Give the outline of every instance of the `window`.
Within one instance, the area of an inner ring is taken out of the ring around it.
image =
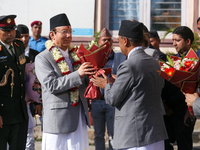
[[[193,6],[190,1],[182,0],[105,0],[105,6],[109,6],[107,7],[103,7],[103,14],[104,12],[103,21],[103,27],[107,27],[111,32],[111,34],[115,37],[119,36],[118,35],[118,31],[122,20],[126,19],[127,21],[128,19],[132,20],[134,19],[144,23],[149,30],[157,30],[161,38],[166,33],[166,29],[172,28],[176,28],[177,26],[184,25],[189,26],[189,18],[191,18],[191,15],[190,15],[192,7]],[[169,36],[165,37],[168,38]]]
[[[155,30],[160,31],[172,28],[175,28],[181,25],[181,0],[151,0],[151,21],[150,28],[151,30]]]
[[[134,20],[139,20],[139,8],[140,0],[110,0],[110,8],[109,25],[109,30],[119,30],[120,25],[122,20],[131,20],[136,19]]]

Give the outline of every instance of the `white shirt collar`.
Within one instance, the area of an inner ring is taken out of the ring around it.
[[[25,49],[25,56],[29,57],[29,47],[28,45]]]
[[[129,59],[130,56],[135,50],[143,48],[141,47],[143,46],[139,46],[134,48],[129,52],[127,59]]]
[[[11,46],[5,43],[0,40],[1,42],[6,48],[11,55],[13,54],[11,53],[9,47]],[[10,44],[13,46],[13,51],[15,55],[15,53],[13,43]]]
[[[68,58],[69,58],[69,56],[68,49],[64,51],[65,50],[63,50],[58,47],[57,47],[61,52],[63,56],[63,57]]]

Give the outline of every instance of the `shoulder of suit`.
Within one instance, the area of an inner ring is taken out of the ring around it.
[[[39,54],[37,56],[39,55],[45,57],[51,55],[51,51],[50,53],[48,49],[43,50],[45,51],[39,52]]]
[[[19,48],[23,47],[21,48],[25,49],[25,47],[22,41],[18,40],[19,39],[15,39],[14,38],[13,43],[16,47],[21,47]]]

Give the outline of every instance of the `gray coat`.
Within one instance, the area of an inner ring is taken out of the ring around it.
[[[153,58],[145,53],[143,49],[138,49],[131,54],[129,59],[122,62],[118,68],[117,72],[117,76],[113,86],[107,84],[105,88],[105,95],[106,102],[112,106],[116,106],[115,112],[114,135],[113,147],[116,149],[121,149],[126,148],[143,146],[157,142],[161,140],[167,139],[167,133],[165,127],[163,118],[164,110],[161,98],[161,92],[163,85],[163,80],[159,75],[157,71],[160,68],[158,62]]]
[[[47,133],[68,133],[72,132],[76,130],[78,125],[78,119],[80,107],[82,111],[82,117],[86,118],[87,124],[89,119],[88,110],[87,100],[83,97],[85,90],[85,80],[80,78],[77,70],[73,72],[68,75],[63,76],[54,59],[52,54],[46,49],[42,52],[36,56],[35,62],[35,66],[36,74],[42,86],[43,113],[43,131]],[[79,93],[80,101],[79,105],[75,106],[71,106],[70,101],[69,95],[70,97],[69,89],[77,86],[79,86]],[[84,117],[85,113],[86,117]]]
[[[193,103],[193,109],[194,113],[197,118],[200,118],[200,98],[196,98],[194,102]]]

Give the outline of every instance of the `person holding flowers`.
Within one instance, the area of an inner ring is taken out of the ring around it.
[[[165,149],[168,150],[174,149],[173,148],[172,144],[176,141],[177,143],[178,149],[183,149],[192,150],[193,145],[192,144],[192,133],[194,128],[195,122],[195,117],[190,114],[187,108],[187,106],[185,102],[185,97],[183,93],[181,92],[180,88],[177,87],[166,80],[165,85],[162,91],[162,99],[163,99],[166,111],[166,115],[164,117],[166,128],[168,133],[169,139],[165,140]],[[173,32],[173,38],[172,36],[173,44],[177,52],[176,56],[181,57],[184,59],[174,61],[174,67],[174,68],[170,68],[172,67],[166,68],[165,72],[170,76],[171,75],[172,77],[175,68],[176,69],[185,71],[189,71],[193,67],[195,66],[195,60],[191,60],[186,58],[183,58],[188,52],[191,48],[191,45],[194,40],[194,35],[191,29],[185,26],[178,26]]]
[[[43,114],[43,131],[42,150],[53,150],[58,149],[67,150],[71,149],[76,150],[84,150],[89,147],[88,138],[87,127],[87,123],[89,126],[89,120],[87,99],[83,97],[88,79],[86,75],[93,75],[95,70],[92,64],[88,62],[81,64],[80,60],[76,54],[76,48],[71,48],[70,43],[72,39],[72,30],[71,25],[66,14],[62,13],[55,16],[50,19],[50,33],[49,33],[51,40],[49,40],[45,43],[46,49],[42,52],[36,56],[35,65],[35,69],[37,77],[41,84],[42,88]]]
[[[105,150],[105,138],[104,140],[105,134],[105,123],[107,126],[107,131],[109,138],[109,150],[110,150],[114,149],[112,147],[113,134],[114,130],[113,128],[114,124],[114,107],[113,107],[109,105],[105,102],[103,89],[99,89],[101,90],[101,96],[99,100],[92,100],[91,105],[91,114],[93,122],[95,137],[94,139],[95,143],[95,149],[98,150]],[[104,43],[108,41],[109,42],[111,47],[112,47],[112,41],[113,43],[112,37],[110,33],[107,29],[108,28],[103,28],[99,36],[98,45],[100,46],[104,44]],[[105,68],[112,68],[114,60],[115,54],[113,50],[112,51],[109,56],[106,65],[105,63]],[[108,75],[109,77],[111,76],[109,75]]]
[[[122,20],[121,25],[119,31],[119,45],[121,49],[123,55],[127,56],[127,60],[126,60],[120,64],[117,70],[116,79],[114,83],[110,84],[107,76],[103,73],[103,78],[98,77],[93,75],[92,82],[93,80],[94,85],[104,89],[104,95],[106,103],[110,105],[115,107],[114,133],[113,144],[113,149],[124,150],[134,150],[138,149],[143,150],[164,150],[164,140],[167,139],[167,133],[165,128],[163,116],[164,114],[164,109],[161,98],[161,93],[163,85],[163,79],[158,75],[157,71],[160,67],[157,60],[145,53],[142,47],[143,38],[143,24],[139,22],[135,22],[127,20]]]

